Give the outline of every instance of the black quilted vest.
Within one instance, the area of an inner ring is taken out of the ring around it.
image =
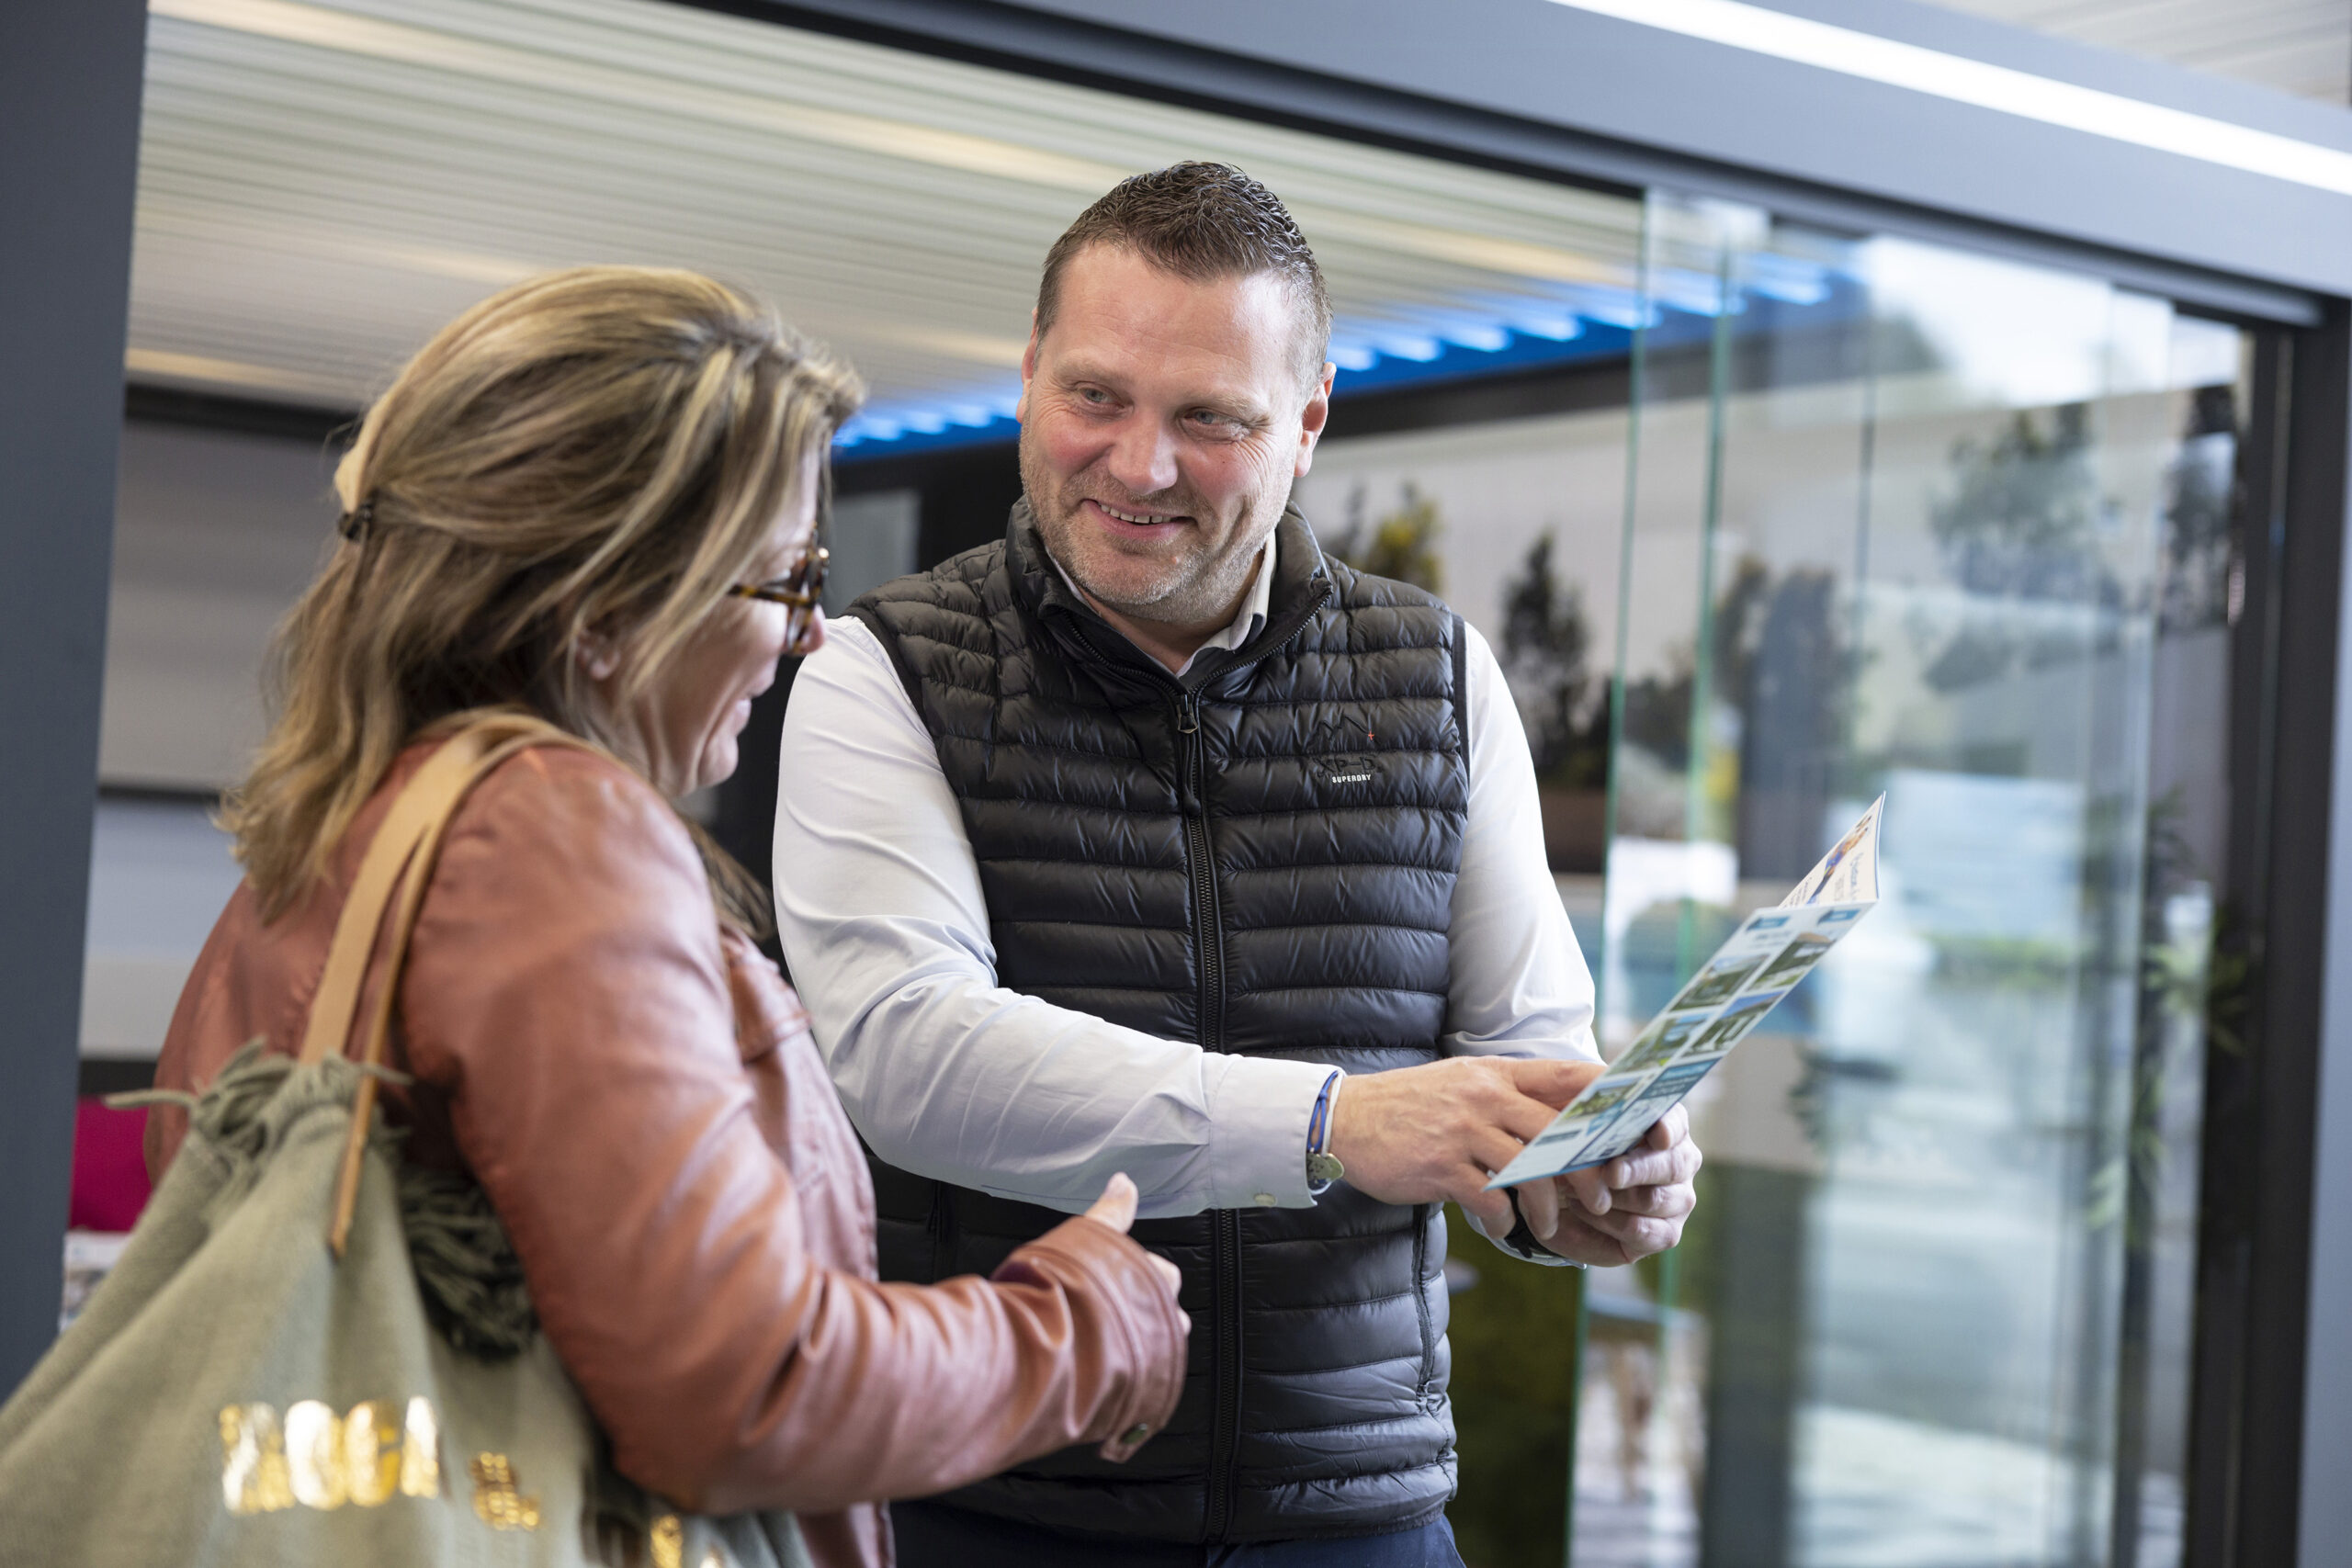
[[[1044,552],[1024,502],[1005,540],[876,589],[850,610],[881,637],[934,741],[983,875],[1001,985],[1139,1030],[1218,1050],[1334,1064],[1354,1075],[1436,1060],[1449,980],[1447,931],[1467,803],[1462,625],[1430,594],[1326,560],[1295,511],[1283,517],[1268,622],[1242,649],[1203,655],[1181,682],[1133,647],[1071,592]],[[1309,1209],[1222,1211],[1136,1224],[1136,1237],[1181,1265],[1193,1329],[1188,1382],[1175,1420],[1125,1466],[1069,1450],[947,1496],[948,1503],[1083,1535],[1209,1542],[1374,1533],[1425,1523],[1451,1496],[1453,1477],[1442,1212],[1374,1202],[1341,1182]],[[1011,1248],[1064,1218],[1050,1211],[922,1179],[876,1163],[883,1277],[923,1281],[994,1269]]]

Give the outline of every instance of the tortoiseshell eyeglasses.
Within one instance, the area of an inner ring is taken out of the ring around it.
[[[803,655],[816,621],[815,612],[821,602],[831,553],[822,547],[812,547],[786,576],[763,582],[732,584],[727,592],[729,596],[784,605],[787,610],[786,652],[789,655]]]

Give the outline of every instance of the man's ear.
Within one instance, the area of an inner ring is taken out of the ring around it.
[[[1035,374],[1040,344],[1036,322],[1036,311],[1033,307],[1031,331],[1021,360],[1022,391],[1014,412],[1016,422],[1026,423],[1030,386]]]
[[[1301,443],[1295,467],[1295,477],[1304,477],[1310,471],[1314,449],[1329,421],[1330,398],[1336,371],[1336,364],[1326,361],[1301,412]]]

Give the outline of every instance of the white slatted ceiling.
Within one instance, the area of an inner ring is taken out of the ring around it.
[[[1507,322],[1556,333],[1575,312],[1622,317],[1631,305],[1640,211],[1630,200],[645,0],[153,0],[130,341],[133,375],[356,405],[441,322],[498,285],[543,268],[599,260],[695,266],[755,287],[861,366],[881,408],[919,403],[985,412],[1004,406],[1045,248],[1086,203],[1123,175],[1190,156],[1227,159],[1261,176],[1292,204],[1329,276],[1348,352],[1438,336],[1470,342]]]
[[[1953,8],[2131,52],[2237,77],[2295,94],[2341,104],[2352,100],[2352,0],[1937,0]]]

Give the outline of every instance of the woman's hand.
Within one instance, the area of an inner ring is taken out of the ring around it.
[[[1137,1211],[1138,1192],[1134,1181],[1123,1172],[1111,1177],[1102,1195],[1083,1216],[1122,1234],[1128,1232]],[[1153,1421],[1165,1422],[1174,1406],[1174,1383],[1168,1386],[1163,1407],[1156,1413],[1141,1412],[1144,1417],[1102,1443],[1097,1452],[1106,1461],[1124,1463],[1155,1431]],[[1179,1370],[1191,1326],[1190,1317],[1175,1303],[1183,1278],[1175,1264],[1146,1250],[1145,1256],[1156,1279],[1168,1294],[1179,1334],[1171,1348]]]
[[[1138,1190],[1130,1178],[1122,1172],[1114,1174],[1108,1182],[1102,1195],[1083,1215],[1122,1234],[1129,1232],[1136,1216],[1139,1199]],[[1182,1275],[1177,1266],[1154,1253],[1149,1259],[1156,1273],[1172,1294],[1181,1287]]]

